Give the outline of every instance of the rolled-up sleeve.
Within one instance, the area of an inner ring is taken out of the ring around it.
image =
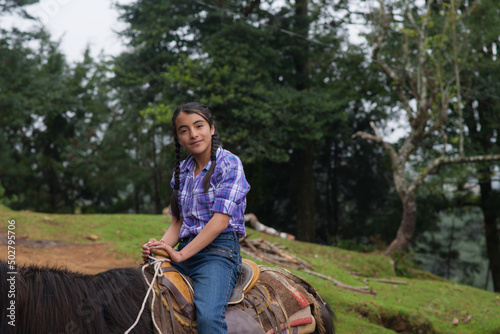
[[[244,214],[240,211],[243,203],[243,211],[246,204],[246,195],[251,187],[246,180],[242,164],[238,157],[234,156],[229,156],[221,162],[221,172],[215,190],[215,198],[213,206],[213,211],[231,216],[239,216]]]

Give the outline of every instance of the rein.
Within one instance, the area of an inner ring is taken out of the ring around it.
[[[166,261],[170,262],[170,258],[158,258],[151,256],[148,258],[152,261],[142,266],[141,270],[146,283],[149,287],[145,297],[138,315],[134,323],[124,334],[129,334],[138,323],[143,312],[149,295],[154,288],[154,284],[158,277],[164,276],[160,266]],[[154,304],[156,295],[154,292],[152,296],[151,309],[151,315],[154,326],[158,332],[158,333],[162,333],[155,321],[154,312]],[[146,267],[151,269],[152,266],[153,272],[153,277],[150,284],[145,274]],[[157,255],[162,255],[161,253]],[[156,252],[160,250],[156,250]]]

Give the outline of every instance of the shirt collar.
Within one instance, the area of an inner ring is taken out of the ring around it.
[[[193,156],[190,154],[186,159],[184,164],[180,171],[183,173],[187,170],[190,172],[193,172],[195,168],[196,164],[196,162]],[[216,160],[221,153],[222,149],[222,148],[219,146],[216,153]],[[204,166],[203,170],[208,170],[210,167],[212,162],[210,160],[205,167]]]

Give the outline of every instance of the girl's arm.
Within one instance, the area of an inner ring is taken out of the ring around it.
[[[158,246],[167,245],[172,247],[178,244],[180,231],[183,221],[182,217],[176,218],[178,217],[172,216],[171,219],[171,223],[169,227],[163,236],[158,242],[155,238],[149,239],[148,243],[144,244],[142,247],[143,251],[142,252],[143,260],[147,262],[150,252],[150,248],[153,247],[160,248],[164,248]]]
[[[173,262],[181,262],[186,260],[203,249],[207,246],[223,231],[227,228],[231,216],[225,214],[219,213],[215,213],[213,217],[209,221],[207,224],[195,238],[185,247],[180,251],[175,251],[169,244],[165,245],[160,245],[159,248],[165,249],[169,254]]]
[[[160,240],[160,242],[162,242],[169,246],[174,247],[179,241],[179,236],[181,228],[183,222],[183,218],[179,217],[171,216],[171,224],[169,228],[167,230],[164,235]]]

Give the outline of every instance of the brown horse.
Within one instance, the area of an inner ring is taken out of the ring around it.
[[[12,268],[4,262],[0,260],[0,333],[123,333],[129,329],[137,318],[148,290],[140,268],[125,268],[113,269],[94,275],[86,275],[69,271],[65,269],[31,266]],[[316,323],[322,323],[321,330],[317,326],[314,333],[334,333],[333,314],[329,306],[320,299],[319,295],[315,294],[320,309],[316,310]],[[155,333],[150,306],[147,302],[145,308],[131,333]],[[310,286],[304,286],[305,289],[315,293]],[[285,329],[282,333],[290,333]],[[229,306],[229,310],[236,306]]]

